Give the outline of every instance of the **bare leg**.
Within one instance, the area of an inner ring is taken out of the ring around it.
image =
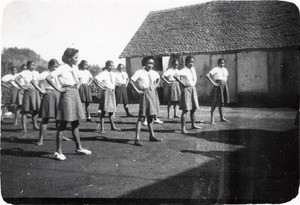
[[[27,115],[25,112],[23,115],[22,113],[22,120],[21,118],[22,122],[23,131],[21,132],[26,133],[27,133],[27,126],[26,128],[27,120]]]
[[[119,131],[122,129],[120,129],[115,126],[114,119],[114,113],[110,112],[109,114],[109,118],[111,126],[111,130]]]
[[[124,108],[126,112],[127,117],[135,117],[131,114],[130,114],[128,107],[128,104],[124,104]]]
[[[63,132],[60,132],[60,133],[62,136],[62,140],[65,141],[70,141],[72,140],[68,138],[64,136],[63,137]],[[57,129],[61,121],[57,120],[56,119],[55,125],[56,123],[56,127]]]
[[[14,125],[18,125],[18,118],[20,114],[20,108],[17,108],[15,112]]]
[[[220,120],[223,122],[229,122],[229,120],[225,119],[223,115],[223,107],[224,106],[220,105],[219,110],[220,116]]]
[[[171,103],[169,101],[167,107],[168,119],[171,119],[170,111]]]
[[[42,146],[43,144],[44,135],[47,128],[47,123],[48,125],[49,118],[43,118],[41,123],[40,126],[39,135],[39,139],[37,143],[36,141],[36,145],[38,146]]]
[[[146,119],[143,119],[146,117],[139,117],[137,121],[136,128],[136,134],[135,136],[134,145],[138,146],[142,146],[142,143],[139,142],[139,139],[141,127],[142,122]]]
[[[173,106],[174,108],[174,118],[179,118],[178,114],[177,116],[177,111],[176,106],[177,108],[177,103],[175,102]]]
[[[76,149],[82,149],[80,138],[79,129],[79,121],[73,121],[72,123],[71,121],[72,131],[73,138],[74,140],[76,145]]]
[[[7,106],[4,106],[0,109],[2,109],[2,112],[1,121],[5,120],[4,119],[6,111],[7,113],[8,107]]]
[[[183,109],[181,116],[181,133],[186,134],[189,132],[186,130],[186,122],[187,112],[189,111],[184,111]]]
[[[196,125],[195,112],[197,110],[191,110],[190,112],[190,116],[192,127],[192,129],[201,129],[201,127]]]
[[[56,140],[57,148],[56,152],[59,154],[62,154],[62,131],[65,130],[68,122],[66,121],[61,121],[59,124],[57,131]]]
[[[33,128],[35,130],[39,130],[39,128],[37,122],[38,113],[36,111],[32,113]]]
[[[215,124],[214,115],[214,111],[216,107],[216,104],[214,103],[211,108],[211,120],[210,124],[213,124],[211,125]]]
[[[92,119],[91,118],[89,110],[89,102],[86,102],[85,105],[86,114],[88,119]]]
[[[103,111],[102,110],[100,117],[100,133],[103,134],[105,133],[104,128],[104,121],[105,113],[107,112]]]
[[[158,139],[155,137],[153,125],[153,116],[149,116],[147,117],[148,127],[150,134],[149,140],[155,142],[159,142],[163,140],[159,139]]]

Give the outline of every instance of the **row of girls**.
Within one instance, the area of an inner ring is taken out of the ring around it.
[[[76,147],[75,152],[79,154],[91,155],[91,151],[82,147],[80,139],[79,126],[79,120],[85,119],[84,109],[81,102],[85,103],[87,121],[92,121],[88,108],[90,102],[92,101],[89,90],[89,84],[92,82],[104,91],[100,99],[99,109],[101,110],[100,120],[101,133],[105,133],[104,128],[104,115],[108,113],[112,130],[121,130],[115,126],[114,120],[114,116],[118,102],[123,103],[127,116],[132,116],[129,112],[127,107],[128,99],[121,97],[116,101],[116,93],[126,89],[127,84],[130,83],[136,92],[140,94],[140,99],[138,117],[136,128],[136,136],[133,144],[137,146],[143,146],[139,140],[139,135],[142,123],[148,126],[150,134],[149,141],[154,142],[163,141],[155,137],[153,126],[153,122],[159,122],[158,116],[159,112],[159,102],[156,88],[159,82],[160,78],[159,74],[153,70],[154,60],[153,56],[147,56],[142,59],[142,68],[136,71],[129,81],[128,76],[117,75],[113,72],[114,66],[113,61],[107,61],[104,70],[94,78],[92,76],[86,69],[88,65],[86,61],[81,62],[78,69],[77,65],[78,57],[78,50],[73,48],[67,48],[63,54],[62,58],[63,64],[59,65],[56,59],[49,60],[49,70],[40,74],[35,69],[35,63],[32,61],[28,61],[26,69],[17,74],[13,73],[15,79],[10,81],[18,95],[23,92],[23,98],[21,107],[23,132],[27,132],[26,124],[28,114],[32,114],[33,125],[33,129],[39,130],[39,140],[36,145],[43,145],[43,137],[46,130],[49,118],[55,118],[56,122],[57,132],[56,136],[57,146],[54,158],[60,160],[65,160],[66,156],[62,153],[62,140],[69,140],[68,138],[64,138],[62,133],[66,128],[69,121],[71,124],[72,134]],[[178,117],[176,110],[176,104],[182,110],[181,119],[181,129],[182,133],[188,133],[185,124],[187,113],[190,112],[192,129],[201,129],[196,125],[195,116],[195,111],[199,108],[196,87],[195,87],[197,79],[195,70],[193,66],[195,58],[189,55],[185,60],[185,67],[180,70],[177,69],[178,65],[178,61],[174,60],[172,68],[167,70],[162,76],[163,80],[170,85],[169,93],[168,116],[170,119],[170,106],[174,104],[174,117]],[[215,73],[210,72],[207,76],[216,88],[222,85],[209,77]],[[39,128],[37,124],[38,115],[42,120]],[[211,114],[216,107],[218,101],[214,101]],[[120,64],[118,68],[120,72],[125,67]],[[214,123],[213,114],[210,122]],[[225,64],[225,60],[221,60],[221,64]],[[222,122],[227,120],[221,116]],[[81,70],[90,74],[80,73]],[[41,100],[39,92],[43,94]],[[15,97],[19,102],[20,103],[19,97]],[[18,115],[19,109],[17,109],[16,116]]]

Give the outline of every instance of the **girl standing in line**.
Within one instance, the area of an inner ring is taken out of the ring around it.
[[[39,92],[43,94],[42,97],[41,104],[39,112],[39,118],[43,118],[42,119],[40,126],[39,135],[39,139],[36,143],[37,146],[42,146],[45,133],[50,118],[52,118],[56,119],[57,115],[58,106],[60,95],[60,93],[47,83],[45,79],[52,71],[56,70],[59,65],[58,61],[55,59],[51,59],[48,64],[48,71],[45,71],[39,75],[38,79],[40,86],[36,84],[39,84],[35,81],[33,85]],[[53,78],[53,84],[54,82],[59,89],[61,87],[60,86],[57,78]],[[63,140],[69,141],[71,140],[63,136]],[[56,121],[56,128],[58,127],[59,121]]]
[[[172,118],[171,117],[170,113],[170,109],[171,105],[173,105],[174,111],[174,118],[179,118],[178,114],[177,116],[177,111],[176,106],[179,105],[179,104],[181,93],[179,82],[174,78],[174,75],[178,74],[178,67],[179,63],[177,59],[174,59],[172,63],[172,68],[170,68],[162,75],[162,79],[169,85],[168,94],[167,98],[168,100],[167,110],[168,114],[168,119]]]
[[[78,66],[79,69],[78,74],[79,72],[79,77],[81,84],[79,88],[79,93],[81,100],[81,102],[85,104],[86,118],[87,116],[86,121],[89,122],[94,122],[91,117],[90,114],[89,108],[89,104],[92,103],[92,97],[89,85],[93,82],[93,77],[89,70],[88,71],[89,66],[87,61],[86,60],[82,60]]]
[[[128,102],[127,86],[129,82],[129,80],[128,76],[126,72],[125,66],[123,64],[119,64],[117,67],[117,71],[115,72],[116,80],[116,88],[115,92],[116,98],[116,105],[121,104],[123,104],[126,112],[127,117],[132,117],[134,116],[130,114],[128,109],[128,105],[129,101]]]
[[[229,122],[228,120],[224,118],[223,111],[223,107],[225,103],[229,103],[229,93],[227,83],[228,76],[228,72],[226,68],[224,67],[225,65],[225,60],[221,58],[217,61],[218,67],[213,68],[207,75],[208,80],[212,83],[214,87],[213,87],[211,95],[211,101],[212,105],[211,106],[211,124],[215,124],[214,115],[214,111],[217,106],[219,107],[220,120],[223,122]]]
[[[16,84],[23,90],[24,90],[22,106],[22,121],[23,133],[27,133],[27,126],[26,128],[27,120],[27,114],[31,112],[33,123],[33,129],[35,130],[39,130],[37,123],[37,119],[40,106],[40,98],[39,91],[35,89],[32,83],[38,76],[40,74],[36,71],[35,62],[33,61],[28,61],[27,64],[27,70],[22,70],[19,74],[15,79]],[[22,83],[22,79],[24,80],[24,84]]]
[[[103,89],[104,89],[104,91],[101,97],[99,107],[101,111],[100,120],[100,133],[103,134],[105,133],[104,126],[104,118],[107,111],[108,113],[111,126],[111,130],[120,131],[120,129],[115,126],[114,119],[114,114],[116,111],[116,107],[115,86],[116,79],[114,71],[113,73],[114,65],[113,61],[109,60],[107,60],[105,65],[105,69],[95,77],[95,81],[94,81],[97,86]]]
[[[202,128],[196,125],[195,113],[196,109],[199,109],[199,106],[197,92],[195,85],[196,85],[197,79],[195,68],[193,67],[195,60],[196,59],[192,56],[187,56],[185,60],[185,67],[180,70],[179,69],[178,75],[174,75],[175,78],[183,87],[181,94],[179,109],[182,110],[181,121],[181,132],[184,134],[188,133],[187,129],[186,131],[186,121],[187,113],[190,112],[190,117],[192,125],[192,129],[198,129]]]
[[[136,125],[136,134],[135,138],[134,145],[139,146],[143,146],[139,139],[142,122],[147,121],[147,123],[150,135],[149,137],[149,141],[154,142],[161,142],[162,140],[155,137],[153,126],[153,120],[155,115],[157,115],[157,109],[155,91],[155,86],[153,83],[154,79],[152,79],[153,75],[152,72],[156,72],[152,70],[154,63],[154,57],[150,56],[147,56],[142,59],[142,64],[143,68],[136,71],[131,78],[130,82],[136,92],[140,94],[139,113],[138,119]],[[137,81],[138,87],[135,84]]]
[[[1,82],[2,85],[9,88],[10,90],[9,106],[14,106],[15,117],[14,118],[14,125],[18,125],[18,118],[20,113],[22,102],[20,104],[20,100],[23,98],[19,99],[19,93],[20,87],[16,84],[14,80],[18,74],[18,70],[16,67],[12,66],[10,70],[11,70],[11,74],[8,74],[2,77]],[[3,114],[6,112],[4,111],[2,114]]]
[[[72,134],[75,142],[76,148],[76,153],[79,154],[89,155],[93,152],[82,147],[80,139],[79,126],[79,120],[84,119],[85,117],[78,90],[80,83],[78,75],[78,67],[76,66],[78,59],[78,54],[79,50],[72,48],[67,48],[62,56],[62,60],[64,63],[46,77],[46,81],[56,90],[60,93],[60,97],[58,106],[57,115],[56,119],[60,121],[59,125],[58,125],[56,138],[57,144],[57,149],[54,154],[54,158],[60,160],[65,160],[66,158],[62,151],[62,133],[66,128],[68,122],[72,122],[71,123]],[[53,82],[52,78],[57,78],[62,88],[60,88]]]

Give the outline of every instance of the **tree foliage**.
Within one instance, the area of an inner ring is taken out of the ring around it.
[[[39,72],[41,72],[47,69],[47,61],[43,60],[40,55],[39,55],[34,51],[30,49],[26,48],[19,48],[16,47],[12,48],[4,48],[1,55],[1,76],[2,76],[10,72],[9,69],[13,66],[18,68],[18,69],[29,60],[35,61],[38,73]]]

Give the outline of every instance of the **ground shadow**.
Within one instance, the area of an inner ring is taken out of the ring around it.
[[[1,151],[1,155],[7,155],[19,157],[44,157],[51,154],[52,153],[41,151],[24,151],[23,149],[19,148],[11,148],[9,149],[2,149]]]
[[[189,136],[220,143],[228,149],[213,150],[200,145],[199,150],[181,150],[182,154],[202,155],[208,157],[210,160],[193,169],[188,170],[184,172],[133,191],[121,196],[120,199],[141,201],[141,203],[151,201],[163,203],[173,202],[177,203],[181,202],[186,203],[283,203],[289,201],[297,196],[299,184],[299,129],[294,129],[281,132],[261,130],[247,130],[240,130],[213,131],[191,134]],[[240,149],[229,149],[234,145],[239,145]]]
[[[27,144],[31,144],[35,143],[38,139],[31,139],[25,138],[21,138],[14,136],[11,136],[7,137],[1,137],[1,142],[16,143]]]
[[[87,137],[81,138],[81,141],[102,141],[116,143],[128,144],[128,142],[132,142],[135,140],[133,139],[116,138],[110,138],[103,136],[95,136],[93,137]]]

